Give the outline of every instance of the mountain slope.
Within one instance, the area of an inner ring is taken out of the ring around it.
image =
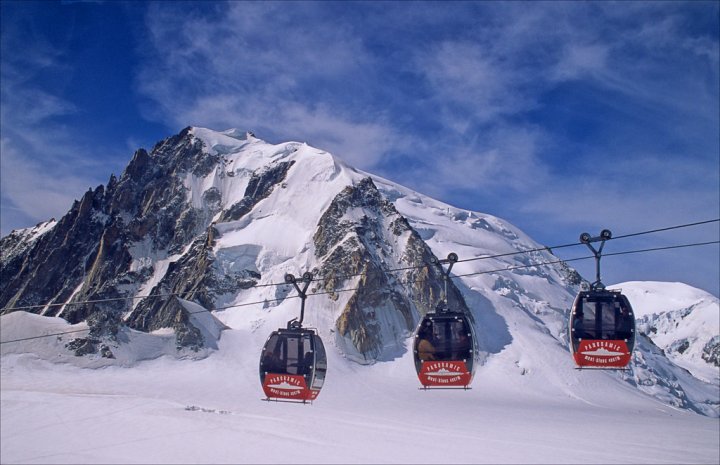
[[[659,352],[679,368],[677,377],[700,379],[720,390],[720,302],[716,297],[706,292],[681,283],[625,282],[611,287],[621,289],[633,303],[637,321],[638,331],[645,336],[655,352]],[[646,387],[651,378],[647,373],[644,378]],[[678,384],[687,386],[687,382]]]
[[[366,365],[406,358],[408,339],[421,315],[438,304],[443,274],[429,263],[432,256],[443,258],[450,252],[459,254],[449,289],[449,303],[467,311],[474,321],[479,342],[479,365],[506,382],[542,387],[541,392],[565,392],[570,396],[583,396],[584,384],[567,351],[566,317],[582,278],[555,258],[542,247],[514,226],[491,215],[458,209],[346,165],[331,154],[299,143],[268,144],[248,133],[190,128],[157,144],[150,152],[139,149],[122,175],[85,194],[61,220],[31,230],[17,231],[3,239],[0,297],[5,322],[18,309],[67,320],[75,328],[88,328],[90,335],[40,343],[94,360],[94,365],[130,363],[164,354],[200,358],[217,349],[223,329],[251,334],[258,345],[272,331],[298,315],[298,302],[290,286],[282,284],[284,274],[310,271],[315,275],[304,323],[317,327],[322,338],[343,358]],[[675,373],[676,365],[662,353],[641,343],[642,373],[608,374],[616,382],[625,381],[665,402],[709,415],[717,415],[717,401],[712,393],[713,384]],[[3,354],[33,349],[20,342],[11,348],[3,344]],[[653,391],[643,387],[652,380]]]

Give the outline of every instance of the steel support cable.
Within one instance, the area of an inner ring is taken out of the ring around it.
[[[143,296],[134,296],[59,303],[50,303],[42,305],[34,305],[11,307],[3,307],[0,311],[6,311],[27,310],[39,308],[86,304],[139,299],[177,297],[196,294],[232,292],[238,289],[222,289],[187,291],[177,293],[151,294]],[[541,251],[553,252],[551,250],[583,245],[582,241],[555,246],[547,246],[492,255],[487,255],[459,260],[457,262],[466,262],[497,258]],[[720,218],[660,228],[613,237],[607,240],[613,240],[671,230],[695,226],[716,222],[720,222]],[[427,264],[390,269],[379,272],[383,274],[425,268]],[[256,284],[251,288],[274,287],[287,284],[283,283],[274,283]],[[364,275],[363,272],[354,274],[335,276],[334,279],[347,279]],[[323,281],[325,278],[316,278],[311,281]]]
[[[554,246],[546,246],[491,255],[486,255],[470,258],[457,260],[457,263],[498,258],[542,251],[547,251],[551,253],[554,250],[582,245],[585,243],[582,242],[571,243]],[[700,225],[716,222],[720,222],[720,219],[709,220],[661,228],[618,236],[612,238],[607,240],[613,240],[659,232]],[[380,271],[376,274],[384,274],[415,269],[427,268],[427,264],[413,266],[394,268]],[[366,275],[365,272],[345,275],[335,276],[334,279],[347,279]],[[254,287],[269,286],[275,286],[285,284],[284,282],[279,284],[273,284],[259,285]],[[314,278],[313,281],[323,281],[324,278]]]
[[[511,271],[516,269],[529,268],[583,260],[587,260],[595,258],[592,254],[588,256],[578,257],[563,260],[561,259],[531,264],[512,266],[478,272],[450,276],[451,279],[484,274],[498,273],[504,271]],[[664,250],[701,246],[715,244],[720,244],[720,240],[704,242],[661,247],[627,251],[605,254],[607,256],[623,255],[637,253],[641,253]],[[231,305],[216,308],[212,310],[205,309],[190,313],[200,313],[259,304],[268,302],[281,301],[292,298],[300,298],[297,296],[288,296],[290,297]],[[329,294],[359,290],[361,288],[355,287],[356,288],[335,289],[328,291],[316,292],[307,294],[308,296]],[[397,283],[405,285],[421,282],[421,280],[404,281]]]
[[[497,258],[541,251],[547,251],[551,253],[554,250],[582,245],[585,243],[582,242],[571,243],[554,246],[546,246],[491,255],[486,255],[470,258],[457,260],[457,263]],[[720,218],[718,219],[709,220],[661,228],[623,235],[614,237],[608,240],[613,240],[659,232],[701,225],[716,222],[720,222]],[[426,264],[421,265],[389,269],[379,273],[388,273],[400,271],[404,271],[414,269],[419,269],[429,266]],[[362,273],[355,274],[336,276],[335,279],[346,279],[365,275]],[[324,278],[318,278],[313,281],[320,281]]]
[[[451,279],[476,275],[493,273],[531,267],[549,265],[590,259],[595,258],[595,255],[565,259],[559,259],[554,261],[537,263],[536,264],[512,266],[504,268],[493,270],[477,272],[451,276]],[[644,249],[616,252],[603,254],[603,257],[623,255],[638,253],[642,253],[665,250],[684,248],[708,245],[716,244],[720,244],[720,240],[711,241],[696,243],[668,246]]]
[[[585,256],[561,260],[561,259],[545,262],[523,265],[511,266],[497,269],[450,276],[450,279],[515,270],[517,269],[528,268],[592,259],[596,257],[593,256]],[[625,251],[605,254],[605,256],[614,256],[665,250],[684,248],[716,244],[720,244],[720,240],[653,248]],[[205,309],[194,311],[188,311],[188,314],[211,313],[214,311],[263,304],[270,302],[281,301],[288,299],[299,298],[299,296],[288,296],[288,297],[244,303],[217,307],[211,310]],[[74,333],[91,330],[87,329],[70,331],[17,339],[6,341],[0,341],[0,344],[10,343]],[[308,296],[329,294],[354,291],[360,288],[345,288],[307,294]],[[411,284],[420,282],[420,280],[403,281],[398,284]]]
[[[114,302],[129,300],[133,300],[149,298],[164,298],[183,295],[210,292],[208,291],[188,291],[184,292],[178,293],[153,294],[142,296],[130,296],[102,299],[98,299],[79,301],[72,301],[61,303],[53,303],[12,307],[5,307],[1,309],[2,311],[9,310],[15,311],[49,307],[56,307],[76,305],[81,305],[97,303]]]
[[[556,246],[547,246],[505,253],[492,255],[487,255],[465,259],[459,260],[457,261],[458,263],[497,258],[521,254],[527,253],[531,253],[541,251],[547,251],[552,252],[553,249],[559,249],[581,245],[584,243],[579,242],[573,243]]]
[[[218,310],[225,310],[231,308],[236,308],[248,306],[252,306],[272,302],[285,301],[283,300],[301,298],[295,295],[283,298],[271,299],[266,299],[259,301],[249,302],[216,307],[211,310],[209,309],[203,309],[195,311],[186,310],[187,314],[211,313]],[[30,340],[76,333],[79,332],[91,331],[90,327],[85,329],[82,329],[48,334],[5,341],[0,341],[0,344],[5,344]],[[357,290],[360,288],[351,288],[349,289],[338,289],[330,291],[326,291],[307,294],[308,296],[315,295],[319,295],[346,292]]]
[[[72,301],[57,303],[52,303],[2,308],[1,311],[10,310],[24,310],[49,307],[58,307],[70,305],[80,305],[96,303],[114,302],[126,300],[140,300],[148,298],[166,298],[176,296],[186,296],[196,294],[204,294],[212,292],[219,293],[237,291],[239,288],[225,289],[220,288],[211,290],[197,290],[169,293],[152,294],[101,299],[95,299],[79,301]],[[281,283],[269,283],[253,285],[249,288],[257,288],[278,286],[288,284],[283,282]]]
[[[642,235],[654,233],[683,228],[701,225],[716,222],[720,222],[720,219],[712,219],[714,220],[709,220],[679,225],[668,227],[661,228],[640,232],[627,234],[619,236],[613,237],[610,240],[620,239]]]
[[[467,259],[458,260],[458,262],[466,262],[515,255],[525,253],[529,253],[546,250],[552,252],[551,250],[583,245],[582,241],[558,246],[549,246],[506,253],[487,256],[476,257]],[[718,219],[708,220],[661,228],[622,235],[613,237],[607,240],[614,240],[643,235],[671,230],[695,226],[716,222],[720,222],[720,218]]]
[[[716,244],[720,244],[720,239],[715,241],[709,241],[697,243],[678,245],[652,248],[635,250],[618,252],[610,253],[603,254],[603,256],[613,256],[630,254],[666,250],[683,248]]]
[[[39,339],[47,337],[59,336],[67,334],[89,331],[92,329],[88,328],[83,329],[61,332],[29,337],[21,338],[16,339],[7,341],[1,341],[0,344],[12,343],[30,340]]]

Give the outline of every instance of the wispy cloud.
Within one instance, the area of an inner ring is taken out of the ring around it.
[[[533,77],[524,75],[513,63],[494,53],[485,43],[463,42],[443,42],[420,58],[418,68],[433,87],[436,104],[447,109],[445,115],[458,115],[452,117],[449,126],[459,132],[465,132],[471,122],[490,123],[500,117],[512,115],[526,111],[535,104],[523,88]],[[466,125],[459,125],[455,122],[462,114],[467,120]]]
[[[539,185],[581,193],[596,174],[567,176],[572,169],[591,169],[577,162],[586,157],[604,170],[647,155],[647,133],[659,131],[653,142],[664,166],[681,166],[688,155],[671,134],[679,124],[713,157],[718,151],[711,126],[717,122],[718,42],[712,35],[695,34],[684,26],[695,12],[676,6],[631,4],[632,14],[620,12],[616,5],[562,3],[453,4],[450,9],[429,4],[413,5],[412,12],[393,3],[369,16],[357,15],[365,6],[350,3],[351,12],[341,16],[332,4],[291,4],[239,2],[196,11],[171,4],[154,4],[146,16],[150,52],[137,82],[142,92],[154,101],[155,116],[178,126],[193,124],[223,128],[242,124],[267,137],[302,139],[331,151],[364,169],[382,168],[386,176],[403,178],[412,171],[413,187],[428,187],[441,196],[475,188],[480,192],[500,188],[535,198]],[[582,147],[583,134],[557,133],[547,102],[560,97],[572,102],[564,117],[592,120],[597,135]],[[650,182],[635,185],[635,199],[651,199],[658,184]],[[670,194],[679,202],[695,199],[681,186]],[[686,175],[686,185],[699,178],[687,169],[673,171],[675,177]],[[389,81],[399,96],[376,90]],[[394,157],[411,162],[416,169],[391,164]],[[597,115],[582,114],[585,103]],[[551,203],[533,201],[536,210]],[[412,35],[412,42],[399,39]],[[559,146],[565,138],[570,146]]]
[[[76,176],[69,170],[64,170],[45,165],[42,161],[30,159],[10,141],[3,138],[0,144],[2,155],[0,160],[2,175],[2,222],[3,234],[7,233],[12,226],[22,225],[27,226],[28,221],[34,223],[50,219],[66,212],[70,209],[72,202],[91,186],[87,186],[87,180],[81,176]]]
[[[371,114],[356,111],[361,102],[353,102],[353,88],[362,92],[361,80],[367,75],[366,68],[374,58],[366,51],[358,37],[350,33],[343,24],[329,21],[318,27],[323,21],[322,8],[307,8],[301,3],[287,9],[288,4],[240,2],[224,5],[198,15],[167,4],[153,5],[147,15],[150,47],[145,65],[138,78],[139,90],[154,101],[152,116],[165,119],[178,126],[190,124],[219,128],[242,125],[269,139],[274,137],[310,139],[321,148],[332,150],[361,167],[369,167],[402,138],[383,122],[382,110],[372,109]]]
[[[606,73],[609,50],[607,46],[599,45],[583,45],[571,44],[562,49],[562,55],[554,67],[552,77],[557,81],[580,79],[597,76],[598,73]]]
[[[247,128],[268,141],[300,140],[329,151],[350,163],[461,207],[504,216],[541,241],[552,243],[549,224],[571,231],[621,224],[640,227],[717,214],[720,164],[720,77],[717,2],[159,2],[130,7],[132,68],[135,95],[124,97],[137,102],[145,119],[171,130],[193,125],[216,129]],[[37,78],[49,70],[67,80],[77,72],[63,57],[72,51],[54,46],[47,31],[40,31],[27,45],[4,13],[2,67],[2,130],[3,177],[43,171],[79,190],[89,179],[107,179],[108,169],[89,174],[98,161],[87,147],[88,136],[67,122],[86,109],[57,87]],[[29,212],[33,207],[24,197],[41,195],[3,181],[3,205]],[[120,134],[117,151],[125,153],[138,136]]]
[[[24,36],[3,30],[0,97],[2,101],[0,112],[2,135],[0,139],[0,216],[0,228],[3,236],[12,230],[64,215],[85,190],[106,180],[109,174],[105,172],[107,161],[94,157],[94,150],[77,136],[83,129],[69,128],[64,122],[65,118],[76,114],[79,110],[75,104],[59,93],[49,91],[39,83],[45,73],[72,73],[62,59],[63,51],[43,41],[20,44]]]

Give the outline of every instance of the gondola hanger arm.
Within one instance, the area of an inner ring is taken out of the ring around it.
[[[444,279],[443,294],[441,300],[441,305],[446,311],[448,307],[447,303],[448,287],[448,282],[450,273],[454,264],[458,261],[458,257],[456,253],[452,252],[448,254],[447,259],[438,259],[434,256],[431,257],[431,262],[439,267],[440,267]],[[441,266],[445,264],[449,264],[447,270]]]
[[[605,287],[601,280],[600,267],[600,261],[603,249],[606,241],[612,238],[612,232],[608,229],[603,229],[599,236],[592,237],[589,233],[585,232],[580,235],[580,242],[583,243],[592,251],[596,261],[596,281],[592,283],[591,287],[593,290],[598,289],[604,289]],[[592,244],[594,242],[600,242],[600,246],[596,249]]]
[[[287,325],[288,329],[301,328],[304,318],[305,302],[307,298],[307,290],[313,278],[313,274],[310,272],[305,272],[302,277],[302,281],[305,285],[301,289],[297,282],[297,280],[294,275],[289,273],[285,275],[285,282],[294,286],[298,292],[301,299],[301,312],[299,320],[296,318],[289,321]]]

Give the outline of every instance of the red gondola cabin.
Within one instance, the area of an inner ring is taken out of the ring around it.
[[[635,323],[632,309],[628,300],[620,291],[614,291],[603,289],[597,289],[589,291],[581,291],[576,298],[571,313],[568,327],[569,331],[570,348],[576,364],[580,368],[600,368],[621,369],[626,367],[630,362],[635,342]]]

